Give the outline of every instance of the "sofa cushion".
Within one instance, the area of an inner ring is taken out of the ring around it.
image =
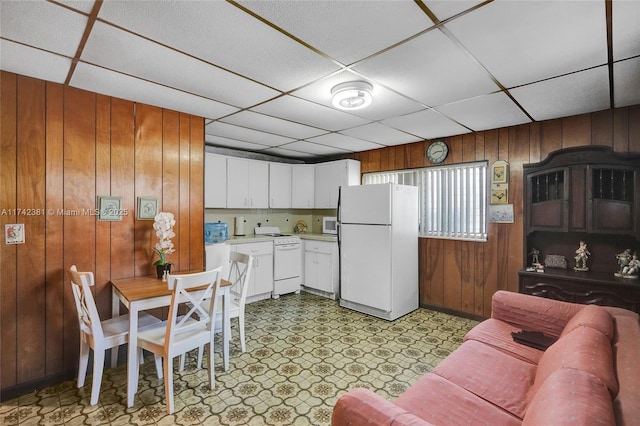
[[[548,425],[560,426],[565,425],[615,425],[611,398],[607,388],[600,379],[584,371],[566,368],[562,368],[553,372],[544,382],[529,405],[523,420],[523,426],[529,425],[533,426]]]
[[[607,387],[613,396],[618,393],[619,388],[613,363],[613,357],[611,344],[608,338],[600,332],[592,328],[583,326],[575,329],[561,338],[544,352],[539,362],[534,384],[529,395],[529,399],[534,398],[539,389],[550,375],[561,368],[569,368],[588,372],[599,378]]]
[[[509,323],[519,329],[542,332],[546,336],[558,338],[568,321],[581,309],[582,305],[507,291],[499,290],[492,297],[492,310],[491,317]]]
[[[620,390],[614,402],[614,410],[616,418],[616,424],[623,425],[640,424],[640,374],[638,366],[640,362],[640,327],[638,323],[638,319],[630,316],[615,316],[616,328],[616,342],[613,348],[614,356],[614,362],[616,369]]]
[[[537,364],[543,353],[541,350],[515,342],[511,333],[520,331],[520,329],[505,322],[491,318],[482,322],[470,330],[464,337],[464,341],[473,340],[486,344],[506,353],[533,364]]]
[[[573,316],[567,323],[562,332],[561,337],[582,326],[590,327],[600,332],[608,337],[609,341],[612,341],[614,336],[614,326],[613,319],[610,313],[602,307],[595,305],[585,305],[582,309]]]
[[[433,372],[485,400],[520,418],[524,416],[528,391],[534,382],[536,371],[536,365],[516,358],[495,348],[473,340],[469,340],[464,343],[437,366]]]
[[[384,399],[368,389],[362,388],[354,388],[339,398],[334,407],[332,415],[331,424],[335,426],[341,425],[364,424],[375,426],[408,425],[428,425],[427,422],[414,421],[414,417],[408,414],[406,410],[391,402]]]
[[[418,417],[431,423],[440,425],[444,424],[457,425],[465,424],[482,425],[520,425],[521,419],[512,415],[481,398],[449,381],[435,374],[427,373],[399,397],[394,403]]]

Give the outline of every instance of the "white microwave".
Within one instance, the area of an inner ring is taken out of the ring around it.
[[[337,217],[323,217],[323,226],[322,231],[323,233],[332,234],[337,234],[337,228],[338,226]]]

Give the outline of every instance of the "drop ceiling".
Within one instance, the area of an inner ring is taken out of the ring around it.
[[[434,1],[430,0],[330,1],[47,1],[0,1],[0,66],[2,70],[204,117],[206,144],[306,161],[314,159],[584,113],[640,103],[640,1],[615,0],[565,1]],[[331,88],[340,83],[359,80],[372,84],[374,100],[370,108],[346,112],[331,107]]]

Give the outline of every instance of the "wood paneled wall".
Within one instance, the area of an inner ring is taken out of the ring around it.
[[[138,196],[158,197],[159,210],[173,212],[176,220],[174,245],[178,251],[169,258],[177,269],[202,269],[204,262],[204,226],[203,188],[204,124],[203,118],[122,100],[1,71],[1,139],[0,202],[1,224],[22,223],[25,228],[25,244],[1,245],[0,334],[0,384],[4,395],[21,386],[67,376],[75,370],[78,357],[78,323],[67,272],[73,263],[81,270],[95,271],[95,295],[100,314],[107,319],[111,314],[111,279],[153,274],[155,236],[152,220],[136,220],[136,205]],[[120,221],[98,221],[95,215],[84,215],[78,212],[95,209],[97,196],[121,196],[127,213]]]
[[[474,316],[489,317],[491,312],[491,297],[495,291],[502,289],[518,292],[518,270],[523,267],[523,164],[541,161],[552,151],[567,147],[587,145],[606,145],[621,153],[640,152],[640,105],[628,107],[511,127],[473,133],[444,139],[449,145],[450,153],[444,164],[484,160],[488,160],[490,166],[496,159],[510,162],[509,202],[514,205],[515,222],[511,224],[489,224],[488,241],[483,243],[421,238],[419,245],[420,268],[419,273],[420,304]],[[362,172],[370,172],[422,167],[430,165],[425,156],[425,150],[430,141],[416,143],[357,153],[352,158],[360,160]]]

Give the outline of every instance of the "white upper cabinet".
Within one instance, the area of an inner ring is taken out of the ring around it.
[[[315,204],[315,165],[292,165],[291,182],[291,208],[314,208]]]
[[[338,189],[341,186],[360,185],[360,162],[356,160],[341,160],[316,164],[292,164],[254,160],[205,152],[204,189],[204,198],[205,208],[241,208],[252,209],[283,208],[309,209],[313,208],[330,209],[337,209]]]
[[[269,170],[268,163],[261,161],[249,161],[249,198],[250,208],[268,208],[269,192]]]
[[[269,208],[291,208],[291,187],[292,181],[291,168],[290,164],[272,162],[269,165]]]
[[[269,187],[268,182],[268,163],[266,162],[229,157],[227,159],[227,208],[268,208]]]
[[[360,185],[360,162],[356,160],[340,160],[330,162],[315,164],[315,208],[329,208],[333,209],[337,208],[338,196],[338,187],[343,186]]]
[[[205,167],[204,174],[205,178],[204,185],[205,192],[204,195],[204,204],[205,208],[227,208],[227,202],[226,198],[227,192],[227,157],[206,152],[205,155]]]

